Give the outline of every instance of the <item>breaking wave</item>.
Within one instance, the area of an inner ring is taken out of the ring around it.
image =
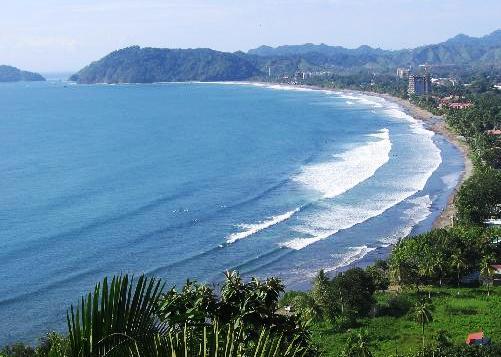
[[[389,154],[392,146],[388,129],[384,129],[377,133],[368,136],[377,139],[376,141],[370,141],[363,145],[352,149],[338,155],[334,155],[332,160],[321,163],[309,165],[303,168],[302,172],[295,177],[294,180],[301,183],[314,190],[321,192],[324,198],[332,198],[345,192],[373,176],[377,169],[389,161]]]
[[[253,224],[241,224],[237,226],[242,229],[242,231],[230,234],[225,242],[228,244],[232,244],[238,240],[246,238],[261,231],[277,224],[285,221],[292,217],[296,213],[301,209],[297,208],[293,210],[280,215],[273,216],[266,220],[259,223]]]
[[[380,215],[392,207],[407,199],[424,188],[428,180],[442,162],[441,152],[432,139],[434,133],[424,127],[422,123],[403,112],[398,106],[392,103],[387,103],[382,110],[387,115],[398,120],[404,120],[410,123],[411,133],[408,137],[410,147],[419,146],[420,152],[413,153],[413,160],[408,163],[408,172],[402,173],[397,181],[394,179],[380,182],[380,192],[371,197],[366,197],[356,202],[338,203],[326,200],[316,209],[300,217],[301,224],[294,228],[299,236],[278,245],[291,249],[300,250],[319,241],[329,238],[341,230],[347,229]],[[332,198],[352,188],[373,175],[376,169],[388,161],[388,144],[385,139],[370,145],[381,145],[380,149],[372,151],[363,146],[352,150],[361,150],[366,156],[359,153],[346,161],[319,164],[308,168],[299,176],[298,180],[324,193],[324,198]],[[411,228],[421,220],[411,220],[405,231],[400,234],[410,233]],[[430,214],[426,208],[426,215]],[[334,175],[329,177],[328,172]]]
[[[350,247],[348,252],[343,255],[340,262],[333,266],[324,268],[324,271],[327,272],[335,271],[339,269],[347,266],[361,259],[371,252],[375,250],[376,248],[363,245],[364,246]],[[335,256],[336,259],[339,256]]]

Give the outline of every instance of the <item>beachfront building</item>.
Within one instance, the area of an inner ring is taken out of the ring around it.
[[[440,100],[439,108],[460,109],[465,109],[470,107],[474,105],[470,101],[466,101],[464,98],[457,96],[449,96],[441,99]]]
[[[415,95],[419,96],[431,94],[432,88],[431,77],[429,73],[424,74],[426,75],[417,75],[411,74],[409,75],[408,94],[411,95]]]

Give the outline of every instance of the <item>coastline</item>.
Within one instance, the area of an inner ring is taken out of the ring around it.
[[[456,212],[454,201],[459,189],[462,185],[473,173],[473,164],[469,156],[470,151],[466,142],[462,139],[448,127],[443,117],[434,115],[428,111],[417,106],[407,100],[389,95],[369,92],[360,92],[369,95],[378,96],[395,103],[402,107],[407,114],[420,121],[424,122],[428,129],[444,137],[449,142],[455,146],[462,154],[464,162],[464,168],[453,191],[449,196],[446,206],[433,223],[432,227],[437,229],[451,226]]]
[[[433,222],[432,228],[437,229],[451,226],[456,212],[454,201],[459,189],[462,185],[473,173],[473,164],[469,156],[470,151],[467,143],[449,128],[442,116],[437,116],[422,108],[421,108],[407,100],[384,93],[345,89],[328,88],[310,85],[287,85],[278,83],[256,82],[248,82],[252,84],[265,85],[276,85],[291,86],[314,90],[347,93],[356,93],[368,96],[378,97],[399,105],[405,113],[417,120],[423,122],[426,128],[443,137],[458,149],[463,157],[464,167],[456,185],[448,198],[446,206]]]

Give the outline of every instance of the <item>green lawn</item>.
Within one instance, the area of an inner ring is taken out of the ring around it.
[[[494,342],[501,343],[501,287],[496,287],[488,298],[485,290],[480,288],[474,289],[462,288],[457,296],[458,289],[452,288],[432,289],[432,302],[433,322],[427,325],[425,333],[427,341],[432,339],[441,328],[447,331],[456,343],[463,343],[468,333],[480,330],[484,331]],[[360,326],[352,330],[363,329],[367,330],[371,339],[371,349],[375,356],[388,356],[394,354],[397,349],[401,353],[415,352],[421,347],[421,327],[415,322],[411,311],[406,315],[399,317],[383,316],[372,318],[367,318],[360,321]],[[314,339],[327,356],[338,356],[344,345],[348,334],[347,332],[334,332],[332,327],[326,323],[319,323],[314,326]],[[390,297],[390,293],[377,294],[378,303],[383,303]],[[401,293],[405,295],[412,301],[416,301],[417,297],[415,292]]]

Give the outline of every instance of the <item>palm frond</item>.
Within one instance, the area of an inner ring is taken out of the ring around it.
[[[73,357],[116,356],[145,356],[155,349],[155,335],[164,331],[165,327],[156,317],[158,302],[163,289],[161,281],[157,279],[140,276],[136,284],[128,275],[112,277],[111,284],[106,277],[101,284],[97,284],[93,294],[89,293],[86,298],[82,297],[80,306],[75,309],[72,305],[67,314],[67,318],[71,355]]]

